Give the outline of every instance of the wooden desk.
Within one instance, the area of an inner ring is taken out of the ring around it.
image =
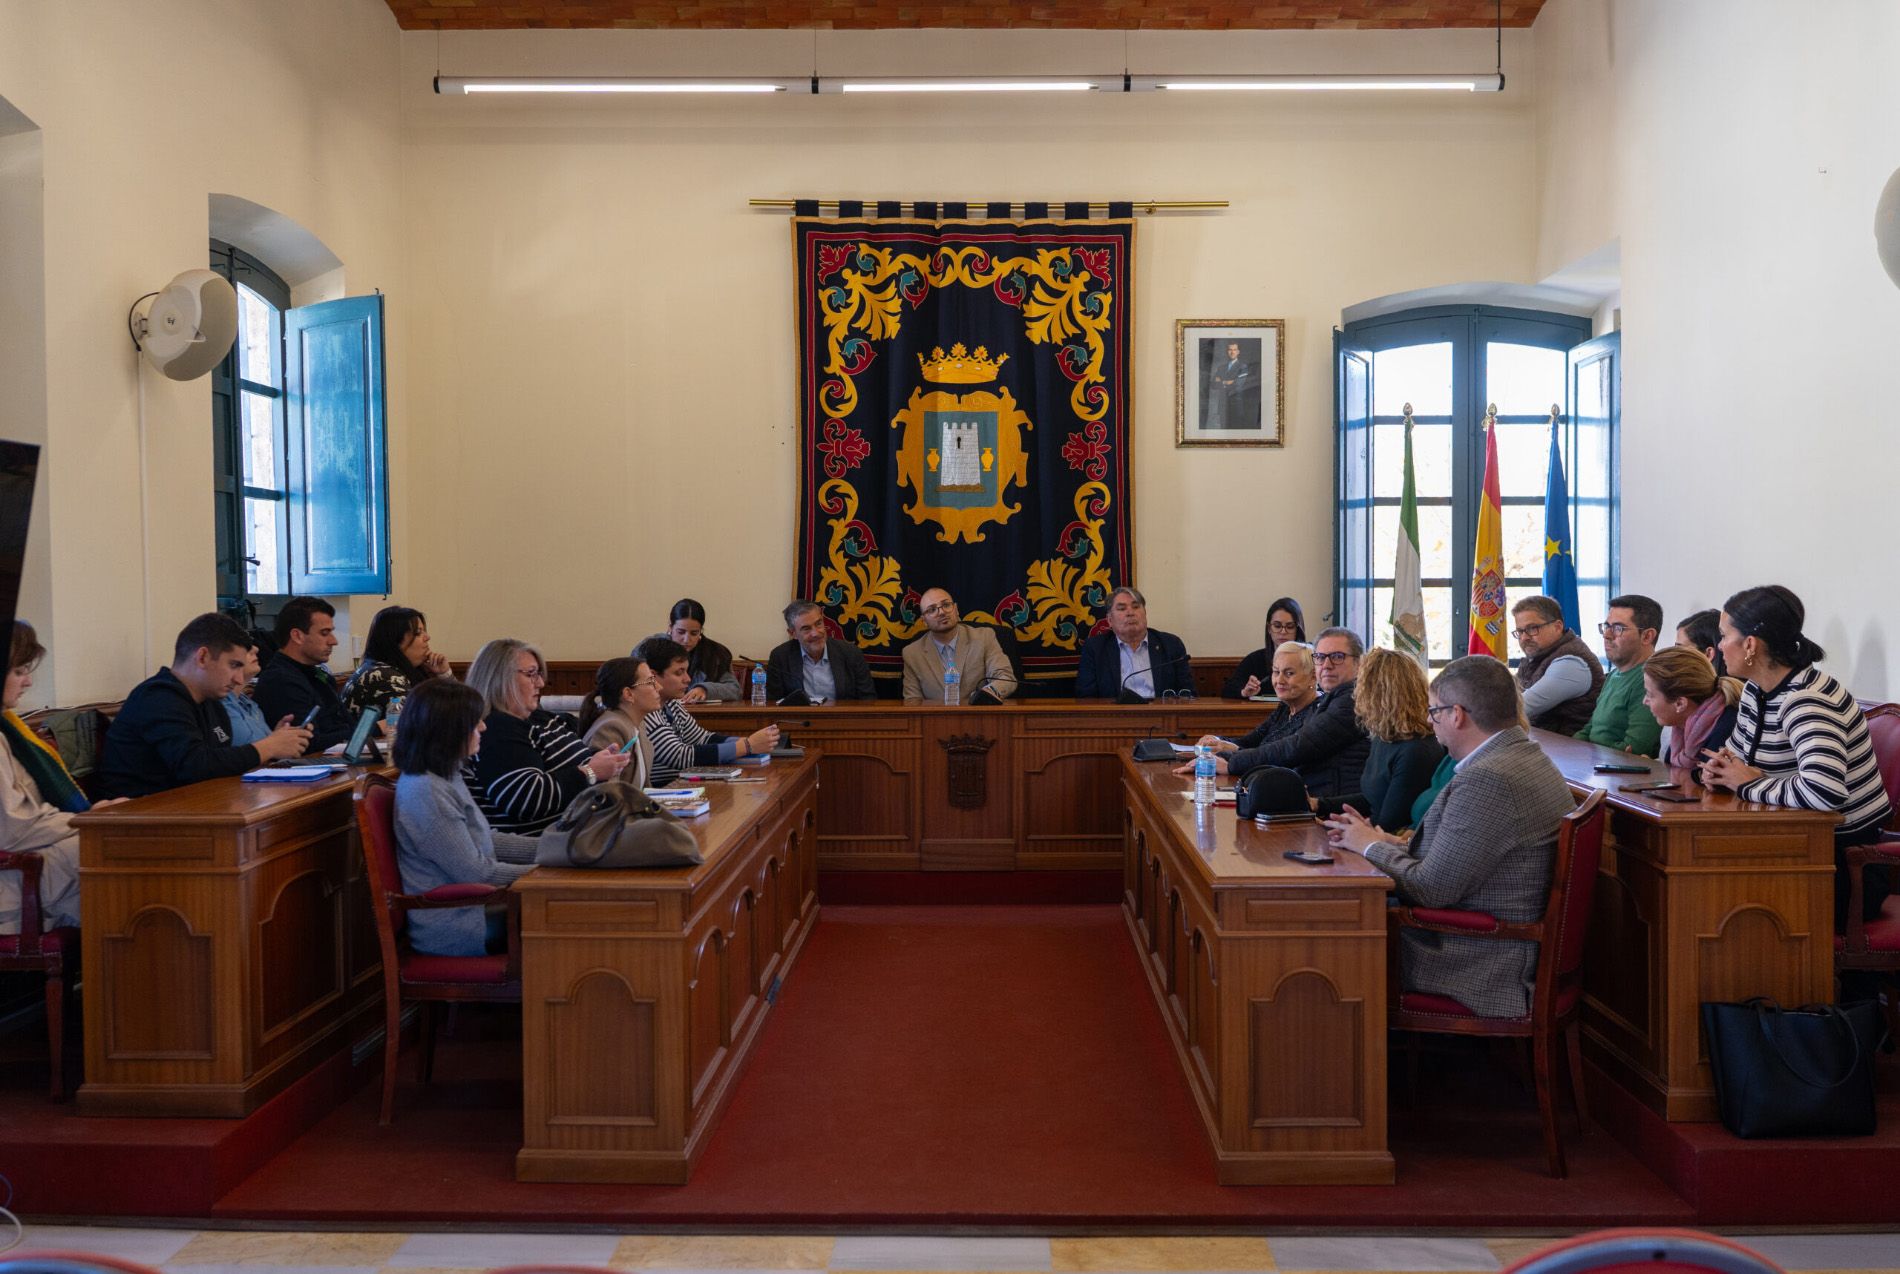
[[[516,1178],[529,1181],[685,1183],[751,1049],[776,990],[817,919],[815,845],[819,760],[811,755],[800,761],[776,761],[763,772],[766,784],[708,784],[711,813],[689,821],[706,861],[697,867],[651,871],[598,871],[538,868],[514,885],[522,896],[524,1144],[516,1159]]]
[[[1214,1150],[1221,1184],[1390,1184],[1395,1179],[1386,1121],[1386,875],[1356,854],[1341,850],[1331,866],[1310,866],[1285,859],[1283,852],[1326,843],[1318,823],[1264,830],[1238,822],[1230,805],[1203,812],[1183,796],[1192,780],[1170,774],[1167,764],[1121,761],[1124,802],[1124,915]]]
[[[1119,870],[1122,851],[1119,759],[1135,740],[1152,734],[1190,741],[1204,733],[1243,734],[1268,716],[1274,705],[1215,700],[1123,706],[1101,701],[1037,699],[986,706],[907,705],[890,701],[851,702],[814,708],[754,707],[748,704],[693,705],[691,714],[709,730],[736,735],[774,722],[788,728],[795,742],[822,748],[818,867],[826,871],[899,870]]]
[[[1699,1014],[1700,1002],[1768,995],[1787,1005],[1832,1000],[1833,814],[1752,804],[1709,791],[1698,804],[1666,804],[1615,790],[1631,783],[1676,780],[1694,789],[1691,775],[1653,764],[1651,775],[1596,774],[1596,763],[1643,760],[1551,732],[1531,731],[1576,792],[1607,787],[1609,820],[1585,965],[1585,1041],[1594,1062],[1657,1112],[1673,1121],[1714,1121],[1718,1115]]]
[[[370,1028],[380,996],[380,958],[352,813],[350,776],[345,776],[310,785],[245,783],[235,778],[209,781],[79,816],[86,1077],[76,1099],[87,1114],[241,1117]]]

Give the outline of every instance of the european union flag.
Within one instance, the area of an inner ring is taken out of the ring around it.
[[[1545,507],[1543,593],[1559,602],[1565,623],[1573,632],[1578,631],[1580,621],[1575,560],[1567,484],[1558,442],[1558,426],[1552,421]]]

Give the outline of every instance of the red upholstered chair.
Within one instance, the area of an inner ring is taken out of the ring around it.
[[[1503,1274],[1783,1274],[1780,1267],[1736,1241],[1689,1229],[1612,1229],[1561,1240],[1510,1265]]]
[[[1558,1127],[1554,1096],[1555,1056],[1560,1036],[1567,1050],[1572,1093],[1580,1121],[1587,1119],[1580,1048],[1580,1011],[1582,999],[1582,959],[1605,832],[1604,790],[1596,789],[1563,819],[1558,835],[1550,893],[1543,917],[1531,923],[1507,923],[1485,913],[1410,907],[1395,907],[1388,918],[1395,941],[1404,928],[1483,939],[1537,941],[1541,948],[1529,1015],[1515,1018],[1483,1018],[1455,1000],[1440,995],[1398,991],[1388,1022],[1392,1029],[1424,1033],[1530,1038],[1533,1048],[1533,1068],[1550,1174],[1562,1178],[1567,1172]]]
[[[504,888],[478,884],[446,884],[417,897],[402,893],[394,821],[394,782],[383,775],[366,775],[356,783],[354,806],[372,896],[383,969],[386,1029],[380,1124],[391,1123],[399,1048],[401,1007],[405,1001],[421,1004],[418,1082],[427,1084],[432,1075],[435,1007],[442,1002],[521,1002],[519,896]],[[429,955],[410,951],[405,933],[407,913],[414,910],[480,907],[498,899],[508,905],[508,941],[506,954],[459,957]]]
[[[1868,865],[1885,866],[1891,882],[1900,886],[1900,705],[1885,703],[1866,707],[1865,714],[1876,759],[1894,813],[1881,840],[1875,844],[1850,848],[1844,853],[1850,879],[1847,931],[1835,939],[1835,964],[1837,972],[1866,972],[1881,976],[1886,985],[1886,1015],[1891,1038],[1900,1040],[1900,893],[1890,896],[1876,920],[1862,920],[1863,872]]]
[[[0,869],[20,872],[22,926],[18,934],[0,936],[0,971],[38,972],[45,976],[45,1014],[48,1032],[51,1096],[56,1102],[64,1098],[63,1069],[64,1013],[68,967],[77,965],[80,948],[80,931],[75,927],[43,928],[39,886],[44,863],[37,852],[0,851]]]

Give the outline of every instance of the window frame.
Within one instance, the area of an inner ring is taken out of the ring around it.
[[[272,384],[247,379],[240,375],[242,340],[237,341],[212,373],[214,450],[213,488],[214,517],[228,542],[216,563],[216,586],[220,609],[255,609],[259,599],[286,596],[290,498],[287,450],[285,363],[283,336],[285,317],[292,308],[289,284],[256,256],[214,238],[210,242],[210,267],[234,285],[248,288],[274,310],[270,355]],[[270,400],[277,487],[262,487],[245,480],[243,404],[246,393]],[[262,499],[274,503],[280,551],[280,577],[275,588],[252,591],[246,566],[256,561],[247,502]]]
[[[1577,495],[1578,432],[1572,415],[1573,353],[1593,340],[1592,322],[1586,317],[1507,307],[1459,305],[1421,307],[1348,323],[1337,329],[1335,383],[1342,394],[1348,383],[1345,359],[1364,356],[1369,369],[1378,352],[1424,344],[1448,343],[1451,347],[1452,397],[1450,415],[1413,415],[1414,424],[1452,425],[1451,497],[1419,497],[1418,507],[1452,507],[1451,577],[1433,576],[1420,580],[1425,589],[1450,588],[1452,603],[1451,658],[1462,655],[1470,614],[1469,586],[1485,455],[1484,424],[1487,404],[1479,399],[1479,388],[1486,384],[1489,345],[1494,341],[1557,350],[1565,355],[1560,441],[1570,493],[1573,543],[1581,504],[1608,505],[1607,577],[1579,578],[1579,587],[1604,586],[1612,597],[1619,589],[1620,549],[1617,411],[1609,421],[1607,496],[1580,501]],[[1362,543],[1369,554],[1378,508],[1399,506],[1400,494],[1381,495],[1373,487],[1378,466],[1372,450],[1378,426],[1402,424],[1403,416],[1377,413],[1377,375],[1369,370],[1364,421],[1346,422],[1344,403],[1336,404],[1335,519],[1339,546]],[[1373,611],[1379,590],[1393,587],[1392,562],[1367,561],[1365,576],[1349,574],[1351,554],[1335,546],[1334,610],[1343,623],[1363,614],[1368,636],[1376,640],[1388,618]],[[1506,591],[1519,596],[1542,589],[1542,577],[1508,576]],[[1503,425],[1546,423],[1547,413],[1498,415]],[[1503,496],[1503,507],[1542,506],[1544,496]],[[1364,439],[1349,439],[1348,433],[1364,432]]]

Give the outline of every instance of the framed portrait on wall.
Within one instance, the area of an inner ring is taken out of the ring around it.
[[[1276,319],[1177,320],[1176,347],[1177,446],[1280,446],[1283,440],[1285,339],[1285,321]]]

